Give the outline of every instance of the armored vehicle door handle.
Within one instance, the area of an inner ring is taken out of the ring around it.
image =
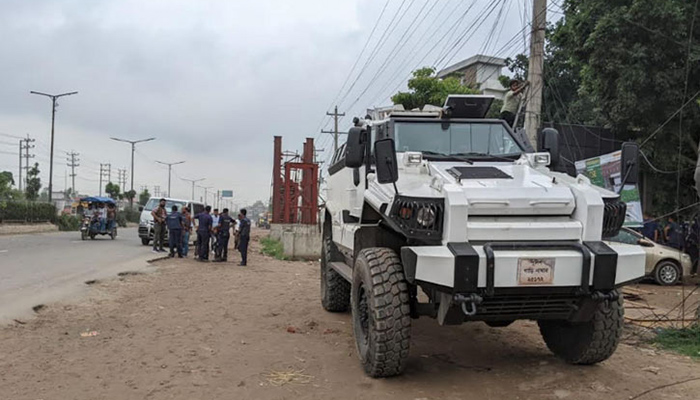
[[[500,205],[507,206],[511,203],[510,202],[506,200],[472,200],[474,201],[469,201],[469,205]]]
[[[538,200],[536,201],[530,201],[529,205],[533,206],[542,205],[565,205],[563,206],[570,204],[571,200]]]

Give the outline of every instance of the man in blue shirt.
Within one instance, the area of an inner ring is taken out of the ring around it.
[[[242,260],[241,261],[240,266],[247,266],[247,252],[250,236],[250,228],[251,224],[249,219],[246,217],[247,213],[247,209],[241,209],[238,216],[239,220],[239,243],[238,250],[240,251]]]
[[[184,219],[181,213],[178,212],[178,207],[174,204],[171,209],[171,213],[165,219],[168,230],[169,240],[170,258],[174,257],[175,253],[175,249],[177,249],[177,254],[179,258],[182,258],[182,233],[184,226]]]
[[[659,242],[658,238],[659,234],[659,227],[658,223],[654,220],[647,214],[644,215],[644,220],[643,224],[642,233],[645,237],[655,242]]]
[[[210,214],[211,206],[206,206],[204,211],[196,215],[195,218],[198,222],[196,233],[197,233],[197,239],[198,261],[203,262],[208,261],[209,255],[209,242],[212,229],[212,218]]]
[[[235,225],[235,220],[228,214],[229,212],[228,208],[224,208],[222,213],[219,217],[217,228],[217,245],[215,255],[215,261],[226,262],[228,254],[228,245],[230,238],[230,230],[233,225]]]

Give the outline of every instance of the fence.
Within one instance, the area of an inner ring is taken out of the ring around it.
[[[56,208],[54,204],[43,202],[19,201],[8,201],[4,200],[0,202],[0,223],[30,223],[55,222],[57,217]]]

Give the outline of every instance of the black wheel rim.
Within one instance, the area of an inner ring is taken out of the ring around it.
[[[359,328],[358,333],[360,333],[360,338],[361,345],[365,346],[368,344],[370,319],[368,303],[368,298],[367,294],[363,285],[358,288],[358,304],[357,309],[358,313],[357,317]]]

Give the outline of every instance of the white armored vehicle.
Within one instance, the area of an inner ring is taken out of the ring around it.
[[[645,255],[640,246],[606,243],[601,239],[615,235],[624,221],[626,208],[617,194],[592,185],[585,176],[575,177],[553,171],[559,162],[557,132],[546,128],[540,136],[540,152],[533,152],[529,144],[502,121],[483,118],[493,98],[485,96],[450,96],[442,110],[429,112],[394,112],[385,119],[360,121],[349,131],[347,142],[335,153],[328,171],[321,278],[322,305],[326,310],[336,312],[351,310],[354,334],[359,356],[367,374],[376,378],[401,374],[409,353],[411,319],[429,315],[443,325],[481,320],[493,327],[503,327],[519,319],[536,320],[548,349],[572,364],[593,364],[611,357],[619,341],[623,322],[623,306],[619,287],[643,278]],[[636,146],[623,147],[622,180],[633,184],[637,174]]]

